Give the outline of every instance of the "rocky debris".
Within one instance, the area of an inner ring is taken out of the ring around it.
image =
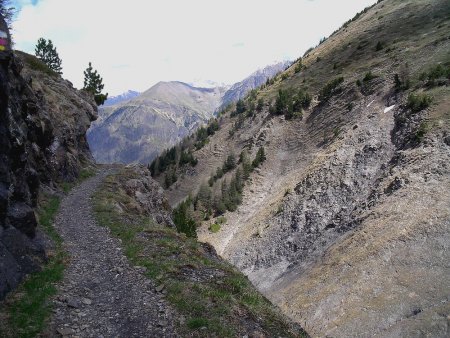
[[[175,228],[175,226],[171,218],[171,209],[166,199],[163,194],[163,190],[159,184],[152,178],[148,169],[143,166],[137,165],[132,167],[134,173],[132,178],[122,177],[121,179],[127,195],[133,198],[133,200],[137,201],[138,205],[134,205],[134,211],[142,215],[150,215],[157,224],[164,224]]]
[[[54,299],[54,311],[46,335],[51,336],[58,334],[62,336],[75,337],[176,337],[174,324],[178,317],[164,299],[164,285],[157,286],[143,275],[143,271],[132,266],[124,255],[119,240],[111,236],[109,229],[98,226],[93,216],[90,197],[109,171],[104,172],[86,181],[74,189],[63,201],[55,224],[64,241],[64,245],[70,256],[70,262],[66,269],[63,281],[58,287],[59,296]]]

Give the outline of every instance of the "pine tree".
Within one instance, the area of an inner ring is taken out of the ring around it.
[[[258,101],[256,109],[259,113],[260,112],[263,110],[264,105],[264,101],[261,97]]]
[[[190,197],[185,201],[180,203],[178,207],[174,209],[173,216],[173,220],[175,224],[178,231],[184,233],[189,237],[197,238],[196,229],[197,225],[195,221],[191,215],[192,213],[191,209],[192,205],[192,201]]]
[[[231,178],[230,184],[228,190],[228,196],[229,200],[227,205],[227,209],[230,211],[234,211],[237,209],[237,205],[239,205],[241,201],[240,199],[240,195],[237,190],[236,187],[236,181],[234,177],[232,180]]]
[[[242,193],[244,184],[243,175],[242,171],[241,171],[240,167],[236,169],[235,176],[235,180],[236,188],[238,192],[238,193]]]
[[[62,69],[61,65],[62,61],[59,57],[58,53],[51,40],[47,40],[43,38],[39,38],[37,44],[35,48],[35,55],[50,68],[50,69],[59,74],[62,74]]]
[[[246,106],[243,100],[239,99],[237,103],[236,104],[236,114],[240,114],[246,111]]]
[[[102,105],[107,98],[109,93],[103,94],[101,93],[104,87],[103,81],[102,77],[98,74],[97,70],[93,70],[91,62],[89,62],[89,66],[84,72],[84,89],[94,95],[95,100],[98,105]]]
[[[213,205],[215,210],[216,216],[224,214],[227,210],[226,206],[224,203],[221,195],[217,194],[216,196],[215,194]]]
[[[224,164],[223,169],[224,172],[227,172],[235,168],[236,166],[236,162],[235,155],[231,153],[232,154],[229,154]]]
[[[252,165],[254,168],[258,167],[260,164],[266,160],[266,157],[264,147],[260,147],[256,155],[254,161],[253,159]]]
[[[218,179],[222,178],[224,174],[223,169],[221,167],[217,167],[216,171],[215,178]]]
[[[211,200],[212,194],[211,190],[209,186],[205,184],[202,184],[197,195],[197,200],[201,202],[204,207],[208,210],[210,210],[211,206]]]

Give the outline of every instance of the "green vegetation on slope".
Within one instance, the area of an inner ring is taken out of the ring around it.
[[[46,74],[50,76],[55,77],[59,76],[58,73],[49,68],[45,63],[36,57],[32,55],[18,51],[14,52],[19,55],[26,63],[32,70],[35,70]]]
[[[251,172],[265,161],[266,157],[264,148],[260,147],[255,157],[251,163],[246,150],[241,153],[238,165],[233,154],[229,154],[222,167],[218,167],[215,174],[212,174],[209,180],[209,185],[202,184],[195,198],[188,197],[185,201],[181,202],[175,209],[173,213],[174,222],[177,226],[177,230],[185,234],[189,237],[196,237],[196,228],[200,225],[202,221],[209,220],[212,216],[216,217],[222,215],[227,211],[235,211],[243,200],[242,194],[245,183],[249,178]],[[223,176],[234,169],[234,173],[229,181]],[[221,228],[213,225],[213,231],[216,232]]]
[[[235,337],[243,332],[261,332],[268,336],[293,337],[307,336],[299,327],[294,327],[260,294],[256,291],[247,278],[231,266],[218,258],[209,246],[198,243],[195,239],[189,238],[168,227],[153,223],[148,216],[137,216],[125,206],[133,204],[132,198],[127,195],[121,187],[124,182],[134,177],[134,172],[124,170],[117,175],[108,177],[94,197],[94,210],[99,224],[109,227],[113,235],[121,239],[127,256],[133,264],[145,267],[147,276],[157,282],[159,289],[166,290],[168,300],[186,319],[179,323],[179,333],[183,336],[210,337]],[[125,212],[120,215],[114,206],[118,203],[125,207]]]
[[[197,159],[193,155],[193,150],[198,150],[205,146],[208,141],[208,137],[212,136],[220,127],[216,118],[210,120],[206,127],[201,127],[193,134],[183,139],[179,144],[164,151],[149,164],[148,167],[151,173],[152,177],[157,177],[164,174],[164,184],[165,188],[168,188],[177,181],[177,169],[181,169],[188,165],[195,167],[197,163]]]

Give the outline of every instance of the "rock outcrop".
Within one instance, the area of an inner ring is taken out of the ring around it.
[[[171,217],[171,209],[169,203],[164,195],[164,191],[161,187],[151,176],[149,171],[146,167],[138,165],[134,165],[130,171],[134,174],[129,177],[124,174],[117,176],[127,195],[131,197],[136,203],[127,206],[127,209],[138,215],[148,215],[158,224],[163,224],[170,227],[175,227]],[[119,212],[122,212],[123,205],[117,204],[116,207]]]
[[[0,52],[0,300],[9,291],[14,288],[27,273],[37,270],[46,258],[45,249],[47,242],[37,227],[35,211],[38,204],[40,188],[55,189],[58,182],[71,181],[77,178],[82,165],[92,161],[85,135],[91,121],[96,118],[96,107],[94,102],[86,93],[77,90],[67,81],[53,73],[34,57],[20,52],[9,52]]]

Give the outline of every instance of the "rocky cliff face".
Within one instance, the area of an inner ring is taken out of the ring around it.
[[[248,275],[254,284],[313,336],[353,337],[448,336],[450,261],[450,166],[449,82],[448,73],[431,85],[423,74],[438,66],[450,68],[448,31],[450,6],[447,1],[411,1],[385,0],[348,23],[303,59],[304,69],[296,73],[293,66],[274,85],[259,91],[257,95],[267,103],[261,113],[241,119],[240,128],[236,130],[237,117],[224,116],[220,121],[221,128],[209,141],[208,146],[196,152],[197,166],[181,177],[166,193],[174,206],[190,193],[194,196],[199,187],[222,164],[231,151],[238,155],[245,148],[253,157],[260,146],[265,146],[267,160],[251,176],[244,189],[243,202],[236,211],[225,213],[227,221],[216,234],[209,230],[214,220],[205,221],[198,231],[199,238],[212,244],[221,255],[232,262]],[[303,111],[303,118],[286,119],[269,113],[269,104],[274,105],[279,90],[306,90],[314,96],[311,107]],[[345,81],[329,100],[320,100],[319,92],[329,81],[342,76]],[[396,88],[395,74],[402,74],[407,68],[410,88]],[[416,109],[411,102],[415,95],[432,98],[432,104]],[[213,187],[214,194],[220,190],[220,182]]]
[[[92,161],[85,135],[91,121],[96,118],[96,107],[94,101],[86,94],[73,88],[70,83],[50,71],[34,57],[23,53],[0,52],[0,242],[0,298],[17,285],[25,274],[39,269],[40,263],[45,260],[46,241],[37,226],[35,211],[42,188],[55,190],[58,182],[75,180],[82,166]]]

